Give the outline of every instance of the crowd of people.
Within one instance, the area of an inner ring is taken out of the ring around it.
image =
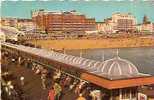
[[[102,100],[102,99],[105,95],[105,94],[99,86],[95,86],[94,84],[87,82],[75,76],[71,76],[69,73],[65,73],[64,71],[57,69],[51,69],[35,62],[33,62],[29,59],[19,64],[25,63],[22,65],[29,69],[33,71],[34,75],[36,75],[40,76],[41,83],[42,89],[43,90],[48,90],[48,95],[47,99],[50,100],[65,100],[64,95],[68,93],[72,93],[69,95],[73,95],[73,97],[68,99],[71,100]],[[12,90],[15,90],[13,85],[12,85],[11,82],[7,83],[10,86],[6,86],[9,88],[5,91],[9,91],[8,94],[8,95],[16,95],[17,97],[17,92],[13,91],[12,93]],[[25,82],[26,80],[24,76],[20,76],[20,86],[23,86],[24,88]],[[19,61],[16,59],[12,59],[13,64],[14,63]],[[47,84],[47,80],[51,80],[50,84]],[[10,99],[13,100],[17,100],[15,99]],[[12,96],[14,97],[16,96]],[[21,100],[20,98],[19,100]]]
[[[8,69],[10,69],[10,65],[12,64],[16,64],[17,63],[16,60],[15,56],[14,58],[13,58],[6,53],[4,55],[2,52],[2,56],[6,56],[3,59],[3,61],[7,60],[7,65],[6,63],[2,63],[1,68],[2,72],[1,73],[1,94],[2,98],[0,99],[5,100],[29,100],[27,99],[26,98],[26,94],[25,96],[23,89],[22,89],[23,87],[21,86],[24,86],[24,76],[19,76],[19,78],[12,73],[13,72]]]
[[[69,74],[57,69],[52,70],[44,68],[40,65],[35,63],[33,63],[32,70],[33,70],[35,74],[40,74],[41,77],[42,89],[47,89],[47,87],[48,87],[46,83],[47,79],[48,78],[52,80],[49,88],[48,99],[49,100],[62,100],[64,94],[68,92],[68,91],[72,91],[72,93],[76,96],[76,100],[102,100],[102,98],[104,95],[102,92],[101,88],[94,85],[83,80],[81,80],[77,78],[70,76]]]

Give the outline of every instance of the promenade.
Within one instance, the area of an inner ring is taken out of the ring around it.
[[[27,66],[17,64],[16,62],[10,62],[10,59],[6,57],[3,59],[2,60],[2,73],[7,72],[9,72],[11,74],[11,78],[8,79],[12,79],[11,80],[14,85],[17,92],[20,97],[20,99],[19,98],[17,99],[17,98],[14,100],[44,100],[48,100],[48,93],[51,87],[51,82],[54,81],[50,78],[48,78],[46,84],[47,82],[47,89],[43,89],[42,87],[41,80],[41,75],[37,75],[29,68],[27,68]],[[73,91],[69,91],[66,89],[67,90],[63,90],[63,94],[61,98],[61,100],[75,100],[77,97],[74,93]],[[23,76],[24,76],[25,80],[25,85],[23,86],[21,86],[20,81],[20,77]],[[13,99],[9,99],[12,98],[13,97],[11,97],[6,99],[7,100],[11,100]],[[4,96],[4,94],[1,95]]]

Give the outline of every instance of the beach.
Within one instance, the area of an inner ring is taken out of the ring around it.
[[[99,39],[71,39],[55,40],[32,40],[27,42],[30,43],[31,43],[35,45],[40,46],[43,48],[50,49],[62,50],[63,49],[71,50],[78,49],[89,49],[106,48],[120,48],[141,47],[145,47],[154,46],[154,39],[152,38],[145,38],[134,37],[132,38],[115,38]]]

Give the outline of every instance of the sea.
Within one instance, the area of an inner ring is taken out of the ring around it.
[[[137,48],[122,48],[118,49],[120,48],[114,49],[92,49],[76,50],[68,50],[67,49],[66,54],[68,54],[76,56],[82,56],[82,57],[98,61],[102,61],[102,62],[109,59],[113,58],[117,56],[122,57],[120,58],[125,59],[129,61],[135,65],[139,71],[140,72],[142,73],[154,75],[154,47],[141,47]]]

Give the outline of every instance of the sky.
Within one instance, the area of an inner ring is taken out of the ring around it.
[[[68,0],[60,1],[56,0],[44,1],[36,1],[38,0],[32,1],[22,1],[16,0],[18,1],[2,1],[1,4],[1,16],[3,17],[7,17],[26,18],[31,18],[31,10],[46,9],[44,10],[53,11],[66,11],[75,10],[81,13],[86,15],[88,17],[97,19],[95,20],[98,21],[103,21],[105,18],[110,17],[111,17],[112,14],[118,12],[127,13],[131,13],[137,18],[137,22],[140,23],[142,22],[144,14],[145,15],[147,15],[150,21],[154,22],[154,0],[152,2],[151,0],[147,1],[136,0],[132,1],[128,0],[90,0],[86,1],[84,0],[76,1]]]

